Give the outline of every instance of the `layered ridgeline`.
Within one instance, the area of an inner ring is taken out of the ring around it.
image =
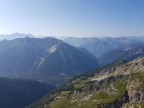
[[[31,34],[19,33],[15,33],[11,34],[0,34],[0,40],[4,40],[4,39],[8,40],[12,40],[18,38],[23,38],[28,37],[33,38],[35,37]]]
[[[0,76],[14,78],[19,78],[34,79],[39,80],[46,81],[53,84],[62,83],[63,81],[68,79],[74,76],[88,71],[94,69],[99,66],[99,64],[94,56],[86,50],[70,46],[62,41],[54,38],[33,38],[25,37],[27,38],[22,38],[11,40],[6,40],[0,41]]]
[[[55,87],[49,84],[45,83],[32,80],[16,79],[0,78],[0,107],[3,108],[24,108],[25,106],[30,104],[38,100],[47,93],[54,89],[55,89]]]
[[[121,37],[115,38],[109,37],[97,38],[93,37],[89,38],[81,38],[69,37],[65,37],[67,38],[62,39],[66,42],[71,45],[79,47],[83,47],[87,49],[93,54],[97,57],[98,57],[111,50],[113,50],[124,46],[124,47],[131,44],[136,44],[142,42],[144,42],[144,38],[142,37]]]
[[[98,58],[98,59],[101,64],[101,65],[105,65],[110,64],[114,62],[119,60],[123,60],[127,61],[127,62],[132,60],[138,57],[143,56],[144,56],[144,45],[143,43],[139,43],[137,44],[133,44],[119,48],[118,48],[114,50],[109,51],[99,57]]]
[[[128,63],[124,63],[123,61],[120,61],[103,69],[102,69],[95,71],[90,74],[77,77],[68,83],[64,87],[59,90],[52,93],[44,97],[36,103],[26,108],[122,108],[143,108],[144,106],[144,58],[138,58]],[[93,75],[94,72],[97,73]]]

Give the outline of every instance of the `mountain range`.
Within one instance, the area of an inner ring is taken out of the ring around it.
[[[137,44],[130,44],[130,45],[115,49],[116,50],[112,50],[105,53],[99,57],[98,58],[100,64],[102,65],[106,65],[116,62],[114,61],[123,60],[127,61],[127,62],[132,60],[138,57],[144,56],[144,43],[139,43]]]
[[[84,38],[79,38],[71,37],[70,37],[63,38],[64,41],[69,44],[73,46],[81,47],[85,48],[91,52],[91,53],[97,57],[101,56],[105,53],[107,52],[118,48],[127,46],[131,44],[136,44],[144,42],[144,38],[142,37],[118,37],[116,38],[110,37],[94,38],[96,37]]]
[[[14,33],[12,34],[0,34],[0,40],[12,40],[18,38],[23,38],[27,37],[34,38],[35,36],[31,34],[19,33]]]
[[[42,38],[36,38],[32,35],[28,34],[22,34],[17,33],[10,35],[3,35],[8,37],[0,41],[0,88],[1,86],[0,95],[0,107],[5,108],[10,108],[8,107],[17,108],[83,108],[119,108],[140,107],[144,107],[143,88],[143,76],[144,46],[144,37],[122,37],[114,38],[110,37],[96,38],[77,38],[71,37],[63,38],[62,40],[50,37]],[[45,96],[42,98],[43,94]]]

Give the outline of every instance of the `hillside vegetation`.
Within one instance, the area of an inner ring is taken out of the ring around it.
[[[107,68],[100,70],[94,75],[85,75],[77,77],[68,83],[66,87],[60,89],[44,97],[36,103],[29,106],[28,108],[131,108],[129,107],[136,108],[144,108],[144,83],[143,85],[144,79],[144,58],[138,58],[128,63],[119,63],[116,65],[112,65]]]

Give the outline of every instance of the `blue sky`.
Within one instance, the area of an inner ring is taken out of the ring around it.
[[[30,33],[36,35],[43,35],[52,36],[50,35],[59,36],[80,36],[78,37],[89,36],[91,37],[94,36],[144,36],[144,0],[0,0],[0,34],[9,34],[17,32],[24,33]]]

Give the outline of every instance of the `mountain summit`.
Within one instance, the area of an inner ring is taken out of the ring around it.
[[[94,56],[86,50],[81,49],[79,48],[73,47],[67,44],[60,40],[53,38],[33,38],[25,37],[27,38],[22,38],[11,40],[6,40],[0,41],[0,76],[6,77],[17,78],[25,78],[32,79],[41,80],[56,84],[58,83],[62,83],[63,81],[68,79],[72,77],[73,76],[78,75],[83,73],[94,69],[99,66],[99,64]]]

